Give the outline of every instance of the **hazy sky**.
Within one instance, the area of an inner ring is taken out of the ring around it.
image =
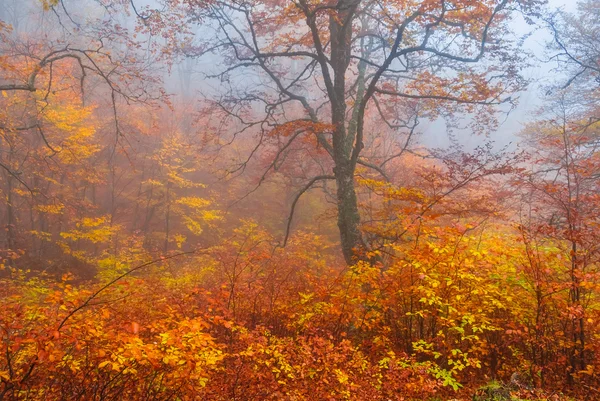
[[[532,116],[542,103],[540,85],[553,79],[552,65],[543,62],[545,44],[551,37],[549,31],[543,28],[529,26],[522,17],[517,17],[514,22],[514,27],[518,35],[532,34],[523,43],[524,50],[531,52],[535,55],[533,62],[535,66],[528,69],[524,72],[525,77],[532,82],[528,90],[519,94],[519,104],[516,110],[512,111],[499,130],[491,135],[491,139],[501,147],[510,143],[516,143],[518,139],[516,134],[522,130],[524,124],[531,120]],[[420,142],[429,147],[446,147],[451,143],[443,122],[428,123],[422,123]],[[201,71],[211,68],[211,63],[209,59],[195,61],[187,66],[199,73],[193,74],[191,89],[209,90],[210,83],[203,79]],[[456,136],[466,147],[473,147],[488,140],[486,138],[472,134],[468,131],[455,131]],[[549,0],[548,4],[551,9],[562,8],[567,11],[575,11],[576,0]],[[190,86],[175,77],[171,77],[170,81],[172,90],[176,91],[189,90]],[[186,66],[182,63],[176,68],[175,72],[181,72]],[[203,82],[204,88],[200,88],[196,83]]]
[[[543,62],[545,44],[550,38],[550,34],[546,29],[533,27],[527,24],[522,17],[517,17],[513,24],[518,35],[524,35],[532,33],[524,43],[523,48],[535,55],[533,62],[535,66],[525,71],[524,76],[533,82],[527,91],[519,94],[520,101],[517,109],[512,111],[499,130],[491,135],[491,139],[501,147],[509,143],[515,143],[518,139],[516,135],[522,128],[524,124],[531,120],[532,116],[542,103],[540,85],[551,80],[553,74],[551,65]],[[186,63],[181,63],[175,67],[173,75],[167,79],[171,91],[190,94],[196,90],[211,91],[210,87],[212,83],[204,78],[202,72],[215,67],[209,58]],[[419,142],[430,147],[445,147],[449,145],[450,141],[443,122],[421,124],[422,135]],[[469,147],[473,147],[488,140],[480,136],[474,135],[467,131],[455,132],[460,142]],[[562,8],[567,11],[575,11],[576,0],[548,0],[548,5],[551,9]],[[184,82],[181,73],[190,68],[194,73],[191,77],[191,82]],[[154,0],[137,0],[139,4],[152,4]]]
[[[533,33],[524,43],[524,49],[534,54],[536,58],[534,62],[535,66],[526,70],[524,76],[532,82],[528,90],[519,94],[519,103],[517,108],[513,110],[497,132],[493,133],[490,137],[499,147],[519,141],[516,135],[521,131],[524,125],[531,120],[543,101],[540,86],[546,82],[550,82],[555,76],[552,64],[543,62],[545,56],[544,52],[545,44],[551,37],[550,33],[547,29],[531,27],[521,17],[515,21],[515,29],[518,34]],[[427,146],[444,147],[451,143],[442,123],[438,122],[422,128],[421,142]],[[459,141],[470,148],[484,142],[488,139],[463,131],[457,134]],[[572,12],[576,10],[576,0],[548,0],[548,6],[553,9],[561,8],[567,11]]]
[[[539,28],[524,42],[524,49],[535,54],[535,66],[525,71],[525,77],[531,80],[532,84],[526,92],[521,93],[518,108],[512,112],[497,132],[490,137],[500,146],[517,141],[516,135],[526,122],[530,121],[535,111],[542,103],[540,85],[553,79],[552,65],[543,62],[544,54],[544,45],[550,38],[550,34],[547,30]],[[192,83],[187,83],[182,80],[180,73],[184,70],[190,68],[196,72],[200,72],[210,65],[210,60],[198,60],[191,63],[182,63],[175,67],[172,76],[167,78],[169,89],[174,92],[187,91],[191,92],[209,84],[200,73],[196,73],[191,76]],[[444,147],[450,143],[446,130],[442,122],[421,125],[422,134],[420,141],[427,146]],[[26,15],[24,4],[23,0],[0,0],[0,16],[5,13],[7,18],[14,13]],[[470,147],[475,146],[487,139],[472,134],[467,131],[456,133],[460,142]],[[575,11],[576,0],[548,0],[549,7],[555,9],[560,7],[567,11]],[[514,26],[518,34],[527,34],[536,28],[530,26],[521,18],[516,18]],[[138,5],[153,3],[153,0],[136,0]],[[17,18],[15,20],[27,25],[27,19]],[[74,4],[80,0],[70,0],[69,3]],[[74,11],[84,14],[86,9]],[[39,7],[36,2],[29,2],[30,5],[34,4]]]

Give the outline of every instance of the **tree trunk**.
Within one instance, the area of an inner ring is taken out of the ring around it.
[[[354,182],[354,175],[356,163],[351,157],[353,138],[346,129],[346,73],[350,62],[352,25],[348,21],[357,4],[347,0],[339,0],[336,15],[330,15],[329,27],[331,40],[331,63],[334,75],[333,88],[328,89],[331,103],[332,123],[335,127],[332,140],[333,156],[335,164],[334,173],[337,185],[338,226],[340,233],[342,251],[347,264],[353,264],[364,255],[364,248],[359,229],[360,218]]]
[[[359,227],[360,219],[354,181],[354,168],[348,162],[341,165],[337,165],[334,170],[337,186],[338,227],[340,232],[342,251],[345,259],[348,264],[353,264],[361,257],[364,250],[364,245],[360,234]]]

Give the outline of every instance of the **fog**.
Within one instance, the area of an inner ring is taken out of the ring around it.
[[[171,401],[346,400],[359,401],[568,401],[600,399],[600,237],[600,1],[594,0],[145,0],[0,0],[0,401]]]
[[[186,224],[184,206],[178,206],[181,222],[171,223],[170,185],[180,186],[181,196],[195,196],[219,205],[216,209],[232,223],[247,215],[262,222],[284,242],[295,227],[317,227],[335,242],[338,237],[333,208],[339,201],[334,182],[328,180],[339,162],[333,148],[335,107],[330,107],[332,92],[327,86],[327,74],[334,75],[333,62],[327,58],[327,71],[320,69],[299,44],[308,41],[309,29],[297,18],[284,27],[269,19],[248,27],[242,11],[235,9],[207,11],[193,2],[135,1],[129,2],[1,0],[0,18],[12,27],[5,34],[6,88],[27,78],[39,80],[38,87],[27,86],[7,107],[2,125],[25,133],[9,145],[14,168],[4,167],[12,181],[46,202],[64,206],[62,185],[73,178],[71,190],[81,194],[81,204],[74,205],[73,213],[81,218],[85,212],[85,201],[90,201],[99,216],[107,215],[111,225],[120,221],[134,232],[151,230],[146,240],[158,247],[156,237],[164,236],[165,252],[175,245],[170,231],[174,224]],[[370,173],[402,186],[414,179],[405,169],[420,164],[415,160],[430,158],[433,149],[439,154],[488,148],[494,151],[519,148],[519,134],[545,102],[548,88],[562,74],[550,60],[552,36],[544,21],[534,15],[528,24],[523,13],[515,12],[502,36],[495,39],[507,48],[498,50],[498,58],[462,65],[452,60],[477,53],[477,41],[468,35],[410,32],[409,44],[422,39],[452,54],[434,60],[418,55],[393,60],[382,77],[388,86],[379,88],[381,101],[368,105],[365,121],[357,123],[358,102],[365,92],[364,81],[377,76],[374,67],[387,57],[387,45],[377,46],[363,39],[346,72],[348,98],[344,100],[346,141],[366,126],[361,150],[360,168],[371,168]],[[481,95],[468,92],[471,84],[460,83],[466,73],[489,78],[488,86],[505,86],[494,99],[481,99],[470,104],[460,99]],[[277,52],[261,61],[247,55],[251,40],[268,52],[278,47],[283,39],[298,41],[288,50],[301,49],[292,57],[279,63]],[[59,114],[75,114],[82,125],[91,124],[95,133],[76,136]],[[35,170],[45,165],[52,165],[52,183],[43,191]],[[29,217],[30,230],[44,232],[53,225],[44,218]],[[573,2],[552,0],[543,13],[560,8],[567,11],[576,10]],[[385,27],[363,22],[362,29],[374,37],[388,34]],[[387,99],[393,86],[413,93],[408,98]],[[444,85],[454,85],[459,101],[447,103]],[[327,177],[315,191],[301,188],[314,177]],[[180,178],[170,182],[169,163],[179,163]],[[81,105],[55,109],[51,97],[57,96],[56,105],[81,100]],[[215,239],[198,227],[194,241]],[[73,147],[74,156],[60,161],[62,148]],[[518,76],[509,64],[530,63]],[[418,80],[399,72],[410,65]],[[100,168],[89,181],[80,170],[92,172],[94,167]],[[367,53],[373,62],[362,65],[357,60]],[[29,166],[32,148],[40,159]],[[24,212],[6,219],[26,221]],[[43,61],[55,52],[60,55],[54,62]],[[433,98],[418,102],[420,92]],[[24,127],[39,127],[39,135]],[[503,103],[495,107],[485,103],[491,101]],[[258,7],[257,18],[267,14]],[[250,40],[250,31],[261,38]],[[39,72],[30,69],[41,62]],[[66,163],[68,172],[62,171],[61,163]],[[420,80],[423,87],[410,87]],[[75,165],[79,157],[85,167]],[[58,229],[50,237],[61,237]],[[180,160],[175,155],[187,152]]]
[[[453,129],[450,137],[444,120],[423,122],[419,130],[420,142],[427,147],[448,147],[455,141],[470,148],[475,147],[491,139],[501,148],[509,144],[516,144],[519,140],[517,135],[542,105],[547,94],[547,87],[560,73],[549,59],[550,53],[547,48],[553,37],[546,26],[529,25],[521,15],[517,15],[511,22],[512,40],[522,41],[521,49],[532,56],[527,61],[532,65],[524,70],[523,76],[529,83],[526,90],[516,93],[513,97],[518,99],[518,105],[512,110],[505,109],[506,115],[500,127],[494,132],[490,132],[484,137],[473,133],[468,129]],[[62,1],[50,12],[41,11],[39,0],[2,0],[0,7],[0,18],[10,23],[16,33],[33,33],[39,35],[44,35],[51,31],[57,40],[62,36],[69,41],[78,38],[80,28],[91,18],[104,18],[116,20],[118,24],[134,32],[137,18],[132,10],[119,12],[109,16],[107,10],[92,1]],[[196,103],[202,99],[213,97],[219,93],[223,80],[207,77],[220,71],[219,63],[224,61],[217,56],[206,55],[202,57],[179,57],[174,60],[160,60],[152,67],[161,70],[165,88],[174,101],[188,103]],[[547,4],[548,10],[562,10],[572,13],[576,8],[576,2],[565,0],[550,0]],[[136,9],[159,9],[163,7],[158,1],[136,1]],[[236,86],[247,84],[252,78],[247,71],[233,77]],[[149,36],[145,45],[149,48],[154,44],[164,42],[164,38]],[[195,35],[201,36],[213,28],[197,26],[192,29]]]

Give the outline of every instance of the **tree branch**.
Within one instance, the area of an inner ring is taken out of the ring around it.
[[[293,201],[287,223],[285,235],[283,243],[283,247],[285,247],[289,238],[291,227],[291,225],[295,210],[297,204],[301,196],[307,191],[317,182],[321,180],[334,180],[336,176],[328,175],[320,175],[311,179],[299,192],[295,197]]]

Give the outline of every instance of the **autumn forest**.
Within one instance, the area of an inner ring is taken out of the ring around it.
[[[0,400],[174,400],[541,401],[600,400],[600,1],[589,0],[0,0]]]

